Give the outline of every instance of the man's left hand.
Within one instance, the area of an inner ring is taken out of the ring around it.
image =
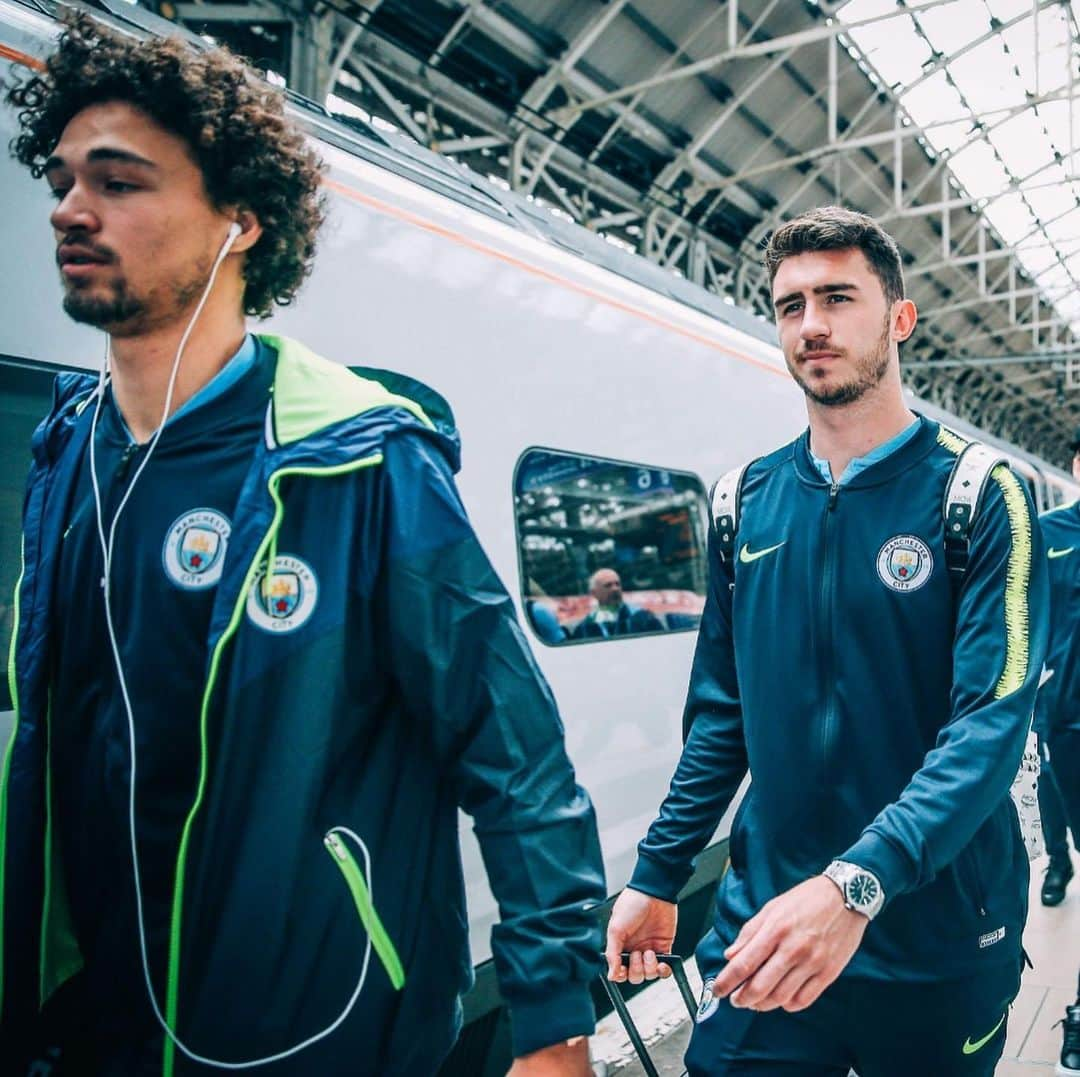
[[[592,1077],[592,1070],[589,1059],[588,1042],[585,1037],[579,1037],[569,1043],[561,1042],[516,1059],[506,1077]]]
[[[772,899],[748,922],[725,953],[728,962],[713,984],[713,993],[720,997],[730,996],[732,1005],[764,1012],[780,1008],[793,1013],[809,1007],[839,975],[859,947],[869,921],[862,914],[846,908],[840,889],[830,879],[819,875]]]

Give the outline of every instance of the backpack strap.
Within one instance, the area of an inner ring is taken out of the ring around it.
[[[744,476],[752,460],[726,473],[714,484],[711,496],[711,510],[719,552],[724,563],[729,564],[734,560],[736,533],[739,524],[741,492]]]
[[[962,582],[967,566],[971,530],[981,505],[984,491],[994,468],[1001,464],[1008,466],[1007,459],[996,450],[977,442],[971,442],[963,449],[954,464],[947,483],[943,508],[945,528],[945,544],[946,566],[954,583]]]

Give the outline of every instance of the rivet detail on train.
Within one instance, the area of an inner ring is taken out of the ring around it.
[[[888,540],[881,548],[877,557],[877,569],[879,577],[885,585],[898,592],[905,593],[917,590],[927,582],[933,571],[933,557],[929,548],[921,539],[912,535],[898,535]]]

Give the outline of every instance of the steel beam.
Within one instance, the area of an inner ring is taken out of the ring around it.
[[[649,89],[702,74],[731,60],[757,58],[827,40],[861,27],[900,17],[905,17],[950,3],[955,0],[928,0],[920,4],[910,4],[887,13],[848,23],[833,22],[826,26],[813,28],[750,44],[741,44],[687,65],[674,71],[651,77],[560,110],[562,120],[572,114],[598,108]],[[1059,0],[1041,0],[1043,4]]]

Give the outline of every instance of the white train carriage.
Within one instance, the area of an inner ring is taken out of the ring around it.
[[[313,274],[296,304],[265,323],[341,363],[395,369],[427,382],[451,401],[464,441],[460,489],[480,538],[533,633],[534,649],[561,707],[571,759],[597,807],[609,889],[616,894],[628,877],[639,841],[663,797],[681,747],[681,711],[705,584],[706,483],[729,468],[794,436],[806,424],[802,395],[788,377],[771,325],[399,137],[339,122],[299,101],[292,108],[326,160],[330,213]],[[64,316],[48,220],[49,192],[6,156],[0,157],[1,228],[8,266],[0,301],[0,595],[11,595],[19,558],[19,519],[30,432],[49,404],[52,372],[63,367],[97,369],[105,338]],[[498,996],[487,968],[489,928],[498,915],[467,820],[462,833],[474,957],[481,973],[466,1014],[479,1019],[456,1072],[483,1073],[489,1033],[498,1026]],[[628,600],[653,612],[661,627],[649,635],[580,641],[565,636],[589,609],[586,581],[601,566],[617,569]],[[0,0],[0,79],[6,80],[47,52],[57,26],[36,4]],[[711,886],[723,868],[729,812],[686,892],[685,943],[704,922]],[[1011,446],[1004,447],[1043,508],[1079,493],[1067,475]],[[135,32],[175,32],[176,27],[117,2],[114,22]],[[6,145],[15,132],[15,116],[0,109],[0,137]],[[0,598],[0,638],[11,634],[11,608]],[[978,436],[964,424],[913,400],[914,406]]]

